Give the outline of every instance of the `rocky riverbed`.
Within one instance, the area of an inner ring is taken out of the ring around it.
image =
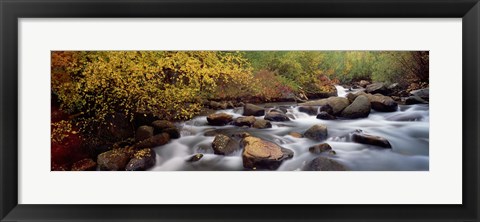
[[[400,105],[390,97],[377,93],[367,93],[362,90],[349,91],[337,85],[338,97],[297,103],[246,104],[242,107],[218,110],[207,116],[199,116],[189,121],[175,123],[175,126],[165,126],[163,130],[170,128],[176,128],[179,134],[169,141],[164,141],[165,137],[171,137],[172,131],[160,132],[147,140],[153,143],[138,148],[154,147],[154,162],[149,162],[148,170],[156,171],[195,170],[208,171],[231,170],[235,171],[248,170],[274,170],[285,171],[308,170],[320,170],[341,171],[345,170],[388,171],[422,171],[429,170],[429,114],[428,97],[414,95],[404,98],[404,101],[414,96],[418,97],[418,101],[410,105]],[[159,126],[152,126],[152,130],[157,129],[161,130]]]
[[[139,125],[135,133],[135,138],[124,144],[116,144],[116,148],[101,151],[95,159],[84,159],[74,163],[70,170],[119,170],[136,171],[140,170],[163,171],[241,171],[245,170],[314,171],[429,171],[429,120],[428,89],[416,90],[405,96],[395,97],[385,85],[371,84],[366,86],[353,89],[336,86],[337,95],[325,99],[291,102],[237,105],[214,102],[216,109],[184,122],[172,122],[164,120],[147,121]]]

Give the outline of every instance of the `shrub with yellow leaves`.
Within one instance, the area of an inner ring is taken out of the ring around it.
[[[218,97],[218,84],[236,89],[240,85],[248,85],[249,81],[253,78],[250,66],[242,53],[236,52],[204,51],[84,51],[82,52],[52,52],[52,92],[58,96],[62,110],[70,114],[75,114],[87,121],[81,121],[91,125],[100,124],[109,116],[120,112],[126,116],[132,121],[135,113],[150,113],[162,119],[178,120],[191,118],[200,110],[203,100]]]

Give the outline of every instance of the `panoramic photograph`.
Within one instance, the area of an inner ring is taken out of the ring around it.
[[[51,171],[429,171],[429,51],[51,51]]]

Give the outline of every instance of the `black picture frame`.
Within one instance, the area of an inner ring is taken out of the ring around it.
[[[1,29],[0,85],[0,122],[0,183],[0,215],[1,221],[166,221],[373,221],[479,221],[479,159],[478,145],[479,101],[480,5],[477,0],[283,0],[145,0],[141,1],[129,0],[112,1],[76,0],[16,0],[0,0]],[[99,18],[142,17],[257,17],[261,18],[294,17],[326,17],[417,18],[462,18],[463,52],[462,98],[463,110],[463,157],[463,204],[459,205],[24,205],[18,204],[18,78],[18,18],[75,18],[77,17]]]

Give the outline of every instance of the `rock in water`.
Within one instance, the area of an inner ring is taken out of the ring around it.
[[[305,137],[310,139],[318,141],[322,141],[326,139],[328,135],[327,126],[322,124],[318,124],[309,128],[304,134]]]
[[[318,110],[318,106],[299,106],[298,108],[299,112],[308,113],[306,114],[313,115],[317,115]]]
[[[314,100],[303,103],[301,103],[298,105],[305,106],[323,106],[327,104],[327,99],[320,99],[318,100]]]
[[[398,107],[398,105],[391,97],[379,95],[377,95],[371,97],[371,108],[377,111],[382,112],[393,112],[397,111]]]
[[[314,171],[345,171],[347,170],[345,166],[344,166],[338,162],[329,158],[324,157],[320,156],[312,160],[305,168],[305,170]]]
[[[429,101],[429,88],[423,88],[425,89],[420,89],[411,91],[410,94],[414,96],[417,96],[423,99],[424,100]]]
[[[328,112],[323,111],[319,113],[316,117],[318,119],[328,120],[332,120],[336,119],[336,117],[328,113]]]
[[[271,109],[269,112],[284,114],[287,113],[288,109],[288,108],[281,106],[283,107],[279,107],[279,109]]]
[[[236,150],[239,149],[239,144],[234,140],[227,136],[222,134],[217,134],[219,135],[216,135],[214,140],[212,143],[212,147],[213,149],[215,154],[222,155],[227,155],[232,153]]]
[[[348,102],[352,103],[358,95],[353,93],[348,93],[346,96],[346,98],[350,101]]]
[[[141,126],[136,130],[135,137],[135,141],[138,142],[142,141],[151,137],[154,135],[154,129],[153,127],[144,125],[145,126]]]
[[[115,171],[124,170],[127,164],[130,159],[130,155],[122,149],[115,149],[100,154],[97,158],[97,163],[101,170],[111,171]]]
[[[247,103],[246,105],[245,103],[243,114],[245,116],[261,116],[265,115],[265,111],[264,108],[259,106]]]
[[[281,164],[284,160],[289,159],[293,157],[293,151],[281,147],[271,142],[263,140],[259,138],[249,136],[243,139],[242,142],[244,149],[242,155],[243,162],[243,166],[248,169],[266,169],[273,170],[278,169]]]
[[[366,96],[370,101],[370,96],[374,96],[373,95],[366,93],[363,91],[358,91],[360,92],[352,93],[348,93],[346,96],[346,97],[349,101],[350,103],[354,103],[353,102],[358,96],[362,95]]]
[[[351,119],[368,117],[371,107],[370,102],[366,96],[362,95],[356,97],[354,101],[347,107],[343,110],[341,116],[345,118],[349,118]]]
[[[348,99],[347,98],[339,97],[330,97],[327,99],[327,103],[332,109],[332,114],[335,115],[339,115],[343,109],[344,109],[350,104]]]
[[[275,112],[270,111],[272,112],[267,113],[264,118],[265,120],[274,121],[290,121],[289,117],[286,114],[274,111]]]
[[[139,142],[140,143],[135,144],[135,148],[137,149],[148,148],[152,148],[163,145],[169,142],[170,138],[169,134],[167,133],[160,133],[162,134],[154,135],[154,136],[147,139]]]
[[[414,96],[408,96],[410,97],[406,98],[405,103],[406,105],[421,104],[428,104],[428,102],[421,98],[421,97],[413,95]]]
[[[172,122],[165,120],[157,120],[153,122],[152,121],[152,125],[154,129],[154,134],[158,134],[162,133],[164,129],[171,128],[175,128],[175,126]]]
[[[254,128],[261,129],[272,128],[272,125],[270,121],[266,120],[258,119],[260,120],[256,120],[253,125]]]
[[[156,161],[156,156],[155,152],[151,149],[150,148],[146,148],[136,152],[133,157],[128,163],[126,166],[126,170],[129,171],[143,171],[148,169],[154,166]]]
[[[376,136],[371,135],[362,133],[353,133],[352,138],[353,141],[359,143],[377,146],[385,148],[391,148],[391,145],[388,140],[382,137]]]
[[[320,107],[320,112],[325,112],[331,115],[335,115],[333,113],[333,109],[330,105],[326,104],[326,105]]]
[[[169,134],[170,138],[172,139],[176,139],[180,138],[180,133],[178,129],[176,128],[166,128],[168,129],[164,129],[163,132]]]
[[[180,138],[180,133],[173,123],[169,121],[165,120],[158,120],[151,123],[154,129],[154,135],[165,133],[169,134],[169,135],[171,139],[175,139]]]
[[[309,152],[316,154],[317,154],[328,151],[332,150],[331,146],[327,143],[321,143],[323,144],[319,144],[309,147]]]
[[[188,159],[187,158],[186,162],[196,162],[200,160],[203,156],[203,154],[199,153],[200,154],[196,154],[192,156]]]
[[[375,83],[368,85],[366,88],[366,92],[369,93],[374,94],[379,93],[383,95],[387,95],[392,92],[386,87],[384,83]]]
[[[248,116],[246,117],[239,117],[235,120],[233,124],[236,126],[245,126],[252,127],[256,120],[254,116]]]
[[[227,124],[233,120],[233,116],[225,113],[215,113],[208,116],[207,115],[207,120],[209,124],[209,125],[218,126],[222,126]]]
[[[74,171],[92,171],[96,169],[97,164],[92,159],[88,158],[81,160],[74,163],[72,166],[71,170]]]

